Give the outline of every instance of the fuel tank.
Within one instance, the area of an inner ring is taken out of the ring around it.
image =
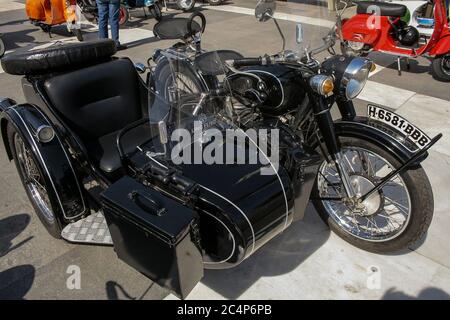
[[[242,68],[241,70],[255,74],[262,79],[266,86],[267,99],[258,107],[262,112],[271,115],[281,115],[298,107],[304,99],[306,92],[300,80],[300,75],[294,69],[281,65],[271,65],[267,66],[255,66]],[[244,91],[252,88],[256,88],[257,80],[253,77],[240,74],[229,77],[235,90]]]

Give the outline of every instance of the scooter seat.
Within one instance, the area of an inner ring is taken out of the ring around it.
[[[6,73],[16,75],[29,75],[46,74],[55,71],[64,71],[78,68],[104,61],[108,59],[116,53],[116,46],[113,40],[108,39],[61,45],[55,45],[45,49],[22,52],[16,52],[5,56],[1,61],[2,68]]]
[[[154,35],[160,39],[185,39],[192,36],[197,32],[201,31],[201,27],[196,21],[192,21],[192,33],[189,33],[188,28],[188,24],[191,19],[185,18],[172,18],[170,19],[162,20],[155,25],[153,29]]]
[[[357,14],[375,14],[379,16],[401,17],[405,15],[407,11],[407,9],[405,5],[389,3],[376,1],[359,1],[357,4]]]

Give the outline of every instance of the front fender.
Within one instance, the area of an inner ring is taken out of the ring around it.
[[[42,170],[44,172],[47,183],[53,190],[60,213],[60,218],[68,222],[88,212],[87,202],[84,195],[82,186],[79,181],[71,159],[62,142],[55,128],[40,110],[36,106],[29,104],[21,104],[11,105],[5,108],[6,104],[2,106],[1,123],[1,130],[3,137],[3,141],[10,160],[12,156],[7,135],[7,127],[8,123],[12,124],[24,141],[32,151]],[[52,126],[55,131],[55,137],[50,141],[46,143],[40,142],[36,136],[37,128],[42,125]]]
[[[404,163],[414,156],[415,153],[406,147],[401,141],[401,136],[395,136],[389,133],[393,131],[388,126],[380,122],[377,122],[375,127],[373,123],[369,122],[369,118],[359,116],[349,120],[337,120],[334,125],[335,125],[336,134],[344,136],[359,138],[369,141],[381,148],[389,150],[401,163]],[[426,153],[411,165],[416,165],[425,160],[428,155],[428,152],[424,152]]]

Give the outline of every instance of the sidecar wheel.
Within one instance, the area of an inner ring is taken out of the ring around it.
[[[364,250],[377,253],[389,253],[410,247],[425,235],[432,220],[434,205],[431,185],[425,172],[420,165],[412,168],[408,171],[396,176],[378,192],[364,202],[362,208],[342,201],[328,199],[335,198],[344,193],[342,185],[333,164],[328,164],[324,162],[319,169],[312,195],[314,205],[320,216],[333,232],[351,244]],[[362,194],[370,190],[380,177],[400,166],[400,162],[389,152],[368,141],[356,138],[340,137],[343,153],[343,161],[348,171],[351,183]]]
[[[438,80],[447,82],[450,81],[450,51],[446,54],[435,58],[432,63],[432,67],[434,75],[434,77]]]
[[[8,140],[17,170],[28,197],[38,217],[49,233],[49,234],[58,239],[61,237],[62,224],[58,217],[55,213],[59,212],[59,207],[53,204],[57,203],[56,195],[48,182],[48,178],[39,164],[34,153],[17,131],[9,122],[7,129],[8,136]]]

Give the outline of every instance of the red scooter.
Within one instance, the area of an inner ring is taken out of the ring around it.
[[[347,54],[364,55],[371,51],[378,51],[398,56],[398,70],[401,75],[400,58],[414,58],[422,55],[432,58],[432,68],[436,78],[443,81],[450,81],[450,32],[444,0],[429,0],[434,2],[434,30],[430,38],[422,37],[416,28],[407,25],[400,18],[405,15],[407,9],[405,5],[374,1],[361,1],[357,3],[357,14],[349,19],[343,19],[341,35],[343,47]]]

